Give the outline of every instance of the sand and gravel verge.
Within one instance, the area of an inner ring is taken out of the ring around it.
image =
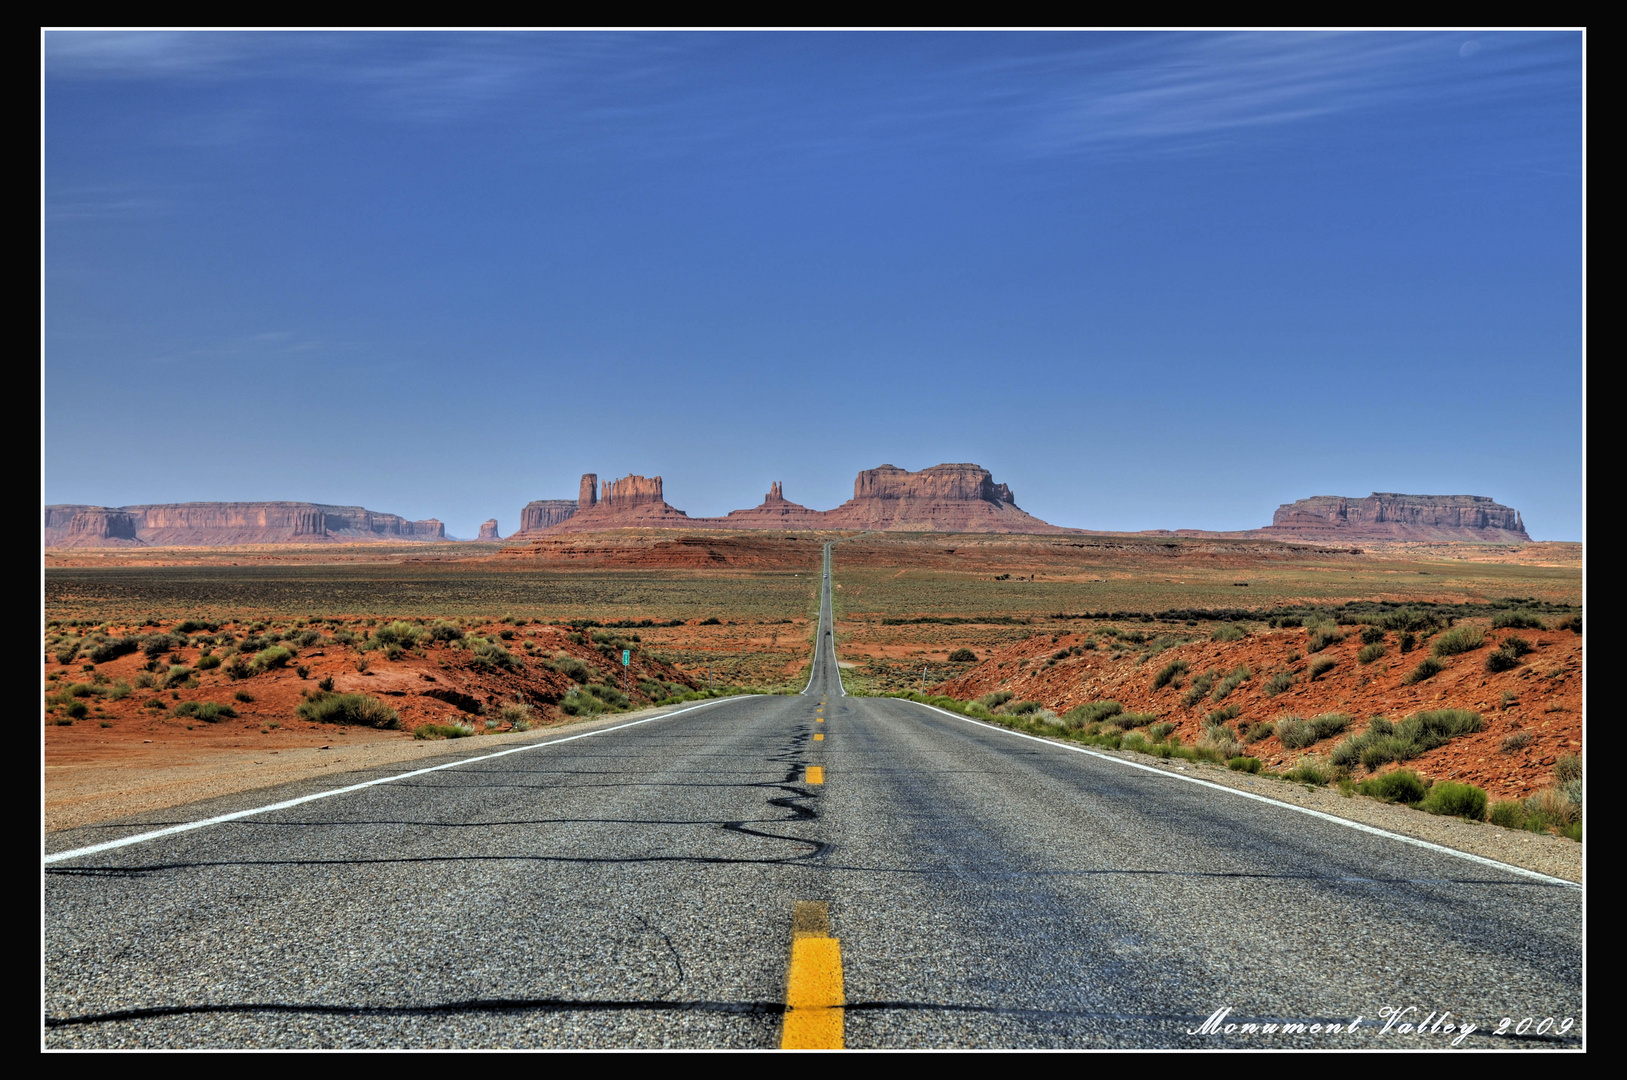
[[[1347,797],[1335,790],[1291,783],[1239,772],[1207,762],[1167,761],[1132,752],[1091,748],[1093,752],[1228,787],[1505,863],[1578,883],[1584,880],[1584,845],[1566,838],[1428,814],[1403,805],[1389,804],[1358,795]]]

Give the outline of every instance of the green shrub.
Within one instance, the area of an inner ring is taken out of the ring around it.
[[[1274,722],[1267,721],[1263,723],[1252,725],[1244,735],[1245,741],[1249,743],[1257,742],[1274,734],[1276,729]]]
[[[128,636],[96,643],[87,651],[87,657],[92,663],[101,664],[121,656],[136,652],[140,647],[140,639]]]
[[[511,670],[521,667],[521,661],[505,649],[498,642],[477,637],[471,637],[467,639],[470,644],[475,663],[482,667],[493,669]]]
[[[1241,746],[1232,731],[1224,725],[1211,725],[1204,727],[1195,745],[1196,748],[1214,750],[1217,761],[1227,761],[1241,755]]]
[[[1472,784],[1449,781],[1438,781],[1433,785],[1419,808],[1436,815],[1461,817],[1467,820],[1480,821],[1486,819],[1487,795],[1484,790]]]
[[[1497,673],[1514,669],[1519,666],[1519,659],[1517,654],[1504,648],[1500,648],[1488,653],[1484,666],[1489,673]]]
[[[976,699],[977,703],[990,710],[996,709],[1013,698],[1015,693],[1007,690],[1001,690],[988,693]]]
[[[1485,632],[1479,626],[1463,625],[1447,630],[1436,638],[1432,646],[1432,655],[1437,658],[1455,655],[1475,650],[1483,646],[1485,642]]]
[[[977,658],[975,653],[971,649],[965,648],[958,648],[949,654],[948,658],[948,662],[955,663],[966,663],[975,662]]]
[[[1147,733],[1148,737],[1155,741],[1162,741],[1168,737],[1174,730],[1176,726],[1173,722],[1163,722],[1152,725],[1148,728]]]
[[[1225,623],[1215,629],[1211,635],[1211,640],[1218,642],[1228,642],[1242,640],[1247,637],[1247,632],[1241,627],[1234,623]]]
[[[460,724],[424,724],[414,730],[414,738],[419,740],[448,739],[469,737],[475,734],[473,727]]]
[[[254,671],[262,671],[286,667],[289,662],[295,658],[295,654],[289,649],[280,645],[273,645],[256,653],[249,665]]]
[[[1259,773],[1262,768],[1262,762],[1258,758],[1243,756],[1237,756],[1230,759],[1228,764],[1231,769],[1250,773]]]
[[[1213,701],[1218,702],[1222,701],[1245,681],[1253,675],[1252,671],[1244,664],[1230,671],[1215,687],[1211,696]]]
[[[1324,674],[1336,667],[1336,662],[1330,658],[1318,658],[1309,665],[1308,673],[1310,681],[1316,681]]]
[[[1375,770],[1388,762],[1409,760],[1446,743],[1457,736],[1482,730],[1483,718],[1471,710],[1443,709],[1416,713],[1396,726],[1381,717],[1375,717],[1363,733],[1348,740],[1333,751],[1332,759],[1338,766],[1351,767],[1358,763],[1369,770]]]
[[[1069,710],[1061,717],[1066,727],[1077,730],[1090,724],[1099,722],[1123,712],[1123,706],[1118,701],[1104,700],[1080,705]],[[980,703],[985,699],[979,698]]]
[[[1365,665],[1373,662],[1383,657],[1387,652],[1386,646],[1381,643],[1371,643],[1363,646],[1357,653],[1358,662]]]
[[[1509,628],[1514,629],[1528,629],[1541,630],[1546,628],[1544,622],[1533,612],[1525,610],[1499,612],[1492,617],[1491,624],[1493,629]]]
[[[1363,794],[1388,802],[1415,804],[1423,800],[1427,792],[1426,786],[1416,773],[1407,769],[1400,769],[1362,781],[1356,788]]]
[[[1360,632],[1360,638],[1364,645],[1381,644],[1385,638],[1385,630],[1377,625],[1364,625]]]
[[[142,650],[149,659],[153,659],[173,649],[176,643],[174,638],[166,633],[156,633],[143,636],[140,640]]]
[[[561,699],[560,708],[567,716],[591,716],[606,710],[606,704],[597,697],[579,688],[574,688]]]
[[[66,716],[70,718],[77,719],[86,717],[89,713],[89,707],[87,703],[81,700],[74,700],[69,702],[63,707],[63,711]]]
[[[184,701],[175,706],[172,714],[178,717],[192,717],[210,723],[216,723],[223,719],[235,717],[239,715],[232,706],[208,701]]]
[[[1204,719],[1206,724],[1215,724],[1224,723],[1237,717],[1241,711],[1239,707],[1234,704],[1209,712]]]
[[[1378,625],[1387,630],[1408,632],[1431,631],[1437,630],[1444,625],[1441,617],[1431,612],[1421,612],[1411,609],[1403,609],[1387,613],[1378,619]]]
[[[196,665],[198,670],[212,670],[220,666],[222,662],[221,657],[212,653],[207,653],[199,657]]]
[[[1276,732],[1283,746],[1290,749],[1300,749],[1341,732],[1349,725],[1351,717],[1341,713],[1326,713],[1311,719],[1305,719],[1289,715],[1283,717],[1276,723]]]
[[[499,721],[510,723],[511,729],[520,733],[530,729],[533,711],[530,705],[518,702],[511,702],[503,705],[499,711]]]
[[[1152,686],[1154,690],[1162,688],[1170,683],[1175,677],[1188,670],[1188,663],[1184,660],[1173,660],[1162,667],[1155,676]]]
[[[1444,670],[1444,665],[1433,657],[1427,657],[1402,679],[1404,685],[1412,685],[1430,678]]]
[[[1412,651],[1416,647],[1417,641],[1416,635],[1409,632],[1404,632],[1399,635],[1399,649],[1402,654],[1406,654]]]
[[[619,710],[628,707],[630,703],[629,697],[617,688],[607,685],[594,684],[586,687],[587,691],[613,709]]]
[[[303,718],[315,722],[389,729],[399,729],[399,717],[395,710],[372,696],[358,693],[337,694],[319,691],[296,707],[297,714]]]
[[[1500,750],[1505,753],[1513,753],[1534,742],[1534,737],[1530,732],[1521,730],[1511,733],[1503,738],[1500,744]]]
[[[409,622],[399,620],[377,628],[363,645],[364,649],[383,649],[387,651],[393,646],[399,650],[414,648],[426,633]]]
[[[1146,726],[1157,722],[1158,718],[1157,714],[1150,713],[1124,712],[1116,715],[1115,722],[1123,728],[1127,729]]]
[[[1284,777],[1290,781],[1320,786],[1326,785],[1331,778],[1331,773],[1319,762],[1312,758],[1308,757],[1303,759],[1291,770]]]
[[[1570,630],[1579,635],[1583,633],[1583,627],[1582,616],[1578,614],[1561,620],[1554,625],[1553,629],[1559,631]]]
[[[1184,706],[1190,708],[1207,696],[1214,682],[1216,673],[1211,670],[1194,677],[1187,691],[1183,694],[1182,701]]]
[[[549,662],[548,666],[570,678],[577,683],[587,683],[595,673],[582,659],[566,655]]]
[[[1583,778],[1583,770],[1582,761],[1579,756],[1567,754],[1559,757],[1556,762],[1553,771],[1554,779],[1561,785],[1568,784],[1572,782],[1580,782]]]
[[[1502,801],[1491,804],[1487,814],[1487,820],[1492,824],[1506,828],[1519,829],[1524,828],[1526,813],[1524,805],[1518,801]]]
[[[1313,654],[1321,651],[1331,645],[1343,640],[1344,636],[1333,623],[1319,625],[1310,631],[1307,643],[1307,652]]]
[[[1034,700],[1023,700],[1007,706],[1003,711],[1008,715],[1022,716],[1037,712],[1043,708],[1042,703]]]
[[[1266,696],[1275,696],[1285,691],[1291,687],[1294,681],[1294,676],[1289,672],[1281,671],[1272,675],[1265,685]]]

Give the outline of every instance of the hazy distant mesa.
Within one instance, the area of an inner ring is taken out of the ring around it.
[[[362,507],[279,501],[275,502],[206,502],[108,507],[77,505],[48,505],[44,511],[44,542],[47,547],[173,546],[221,546],[254,544],[389,541],[434,541],[447,539],[443,523],[436,519],[410,521],[398,515],[370,511]]]
[[[935,532],[1056,533],[1083,531],[1052,525],[1019,509],[1012,490],[977,464],[941,464],[914,473],[889,464],[857,474],[853,498],[828,512],[790,502],[776,481],[760,505],[714,518],[694,518],[665,502],[662,478],[631,475],[601,485],[596,474],[583,475],[576,498],[535,500],[522,509],[519,531],[503,538],[495,518],[481,524],[479,541],[523,542],[561,534],[633,528],[848,530]],[[44,542],[47,547],[193,546],[366,541],[445,541],[448,537],[440,520],[415,521],[358,507],[292,502],[234,502],[108,507],[57,505],[44,508]],[[1279,506],[1269,527],[1230,533],[1177,530],[1172,534],[1306,540],[1338,545],[1361,541],[1403,541],[1529,543],[1520,512],[1484,496],[1375,493],[1364,498],[1318,496]]]

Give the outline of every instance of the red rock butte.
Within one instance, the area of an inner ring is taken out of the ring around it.
[[[995,483],[989,471],[975,464],[941,464],[915,473],[887,464],[858,474],[852,499],[829,511],[814,510],[786,499],[780,482],[774,482],[760,506],[731,512],[722,518],[692,518],[664,501],[662,478],[633,475],[605,484],[600,495],[596,474],[584,474],[575,506],[567,500],[539,500],[528,505],[522,513],[522,531],[511,539],[527,539],[537,535],[636,527],[867,530],[1025,533],[1067,532],[1020,510],[1008,485]]]

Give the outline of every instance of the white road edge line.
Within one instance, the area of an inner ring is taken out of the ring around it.
[[[1581,884],[1365,824],[1194,777],[1181,775],[1164,769],[1117,757],[1087,748],[1063,743],[990,724],[921,702],[910,702],[946,716],[997,732],[1038,742],[1055,748],[1084,754],[1169,778],[1208,787],[1223,792],[1304,814],[1359,831],[1396,840],[1425,849],[1459,858],[1550,884],[1581,889]]]
[[[315,801],[435,772],[605,734],[676,716],[738,698],[725,698],[606,728],[539,743],[535,743],[367,781],[259,807],[216,816],[43,856],[43,864],[50,864],[149,841],[159,838],[260,814],[276,811]]]

